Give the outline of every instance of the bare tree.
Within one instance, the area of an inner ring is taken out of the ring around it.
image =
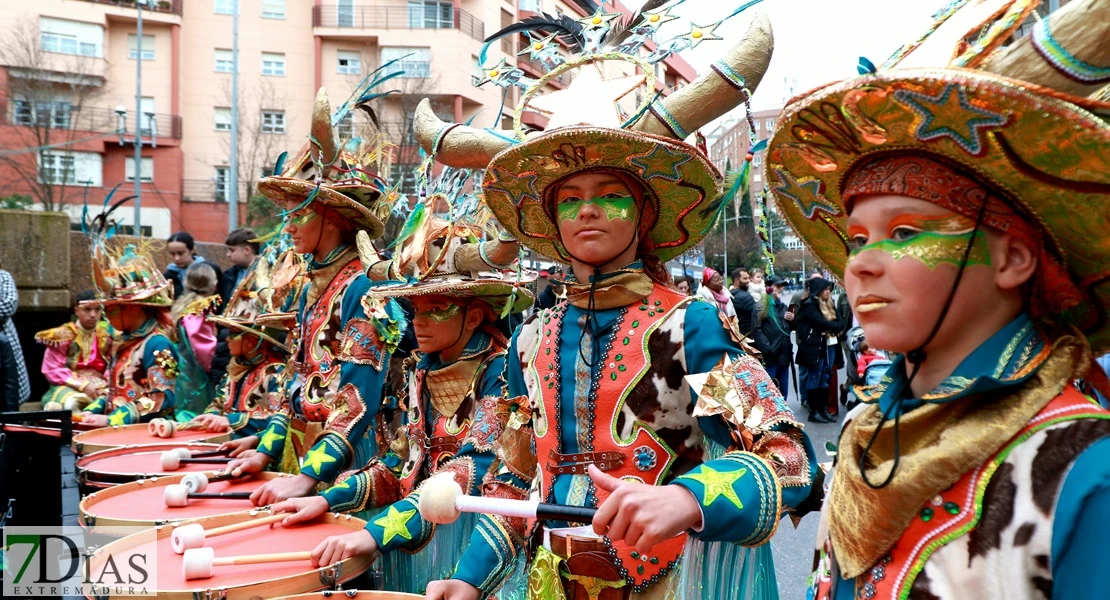
[[[59,210],[65,199],[67,185],[84,183],[74,180],[74,160],[65,154],[75,143],[116,135],[116,117],[111,110],[90,106],[105,93],[103,75],[97,72],[98,63],[103,63],[103,58],[46,51],[37,19],[26,18],[15,23],[0,39],[0,62],[7,70],[7,87],[0,89],[0,104],[3,108],[3,120],[15,142],[0,153],[0,186],[25,189],[47,211]]]
[[[257,192],[257,185],[260,178],[269,174],[281,152],[288,150],[291,154],[297,150],[286,148],[285,128],[289,125],[284,114],[284,108],[287,104],[287,94],[265,78],[255,84],[241,87],[239,95],[238,152],[237,173],[240,191],[248,200],[246,220],[249,225],[263,228],[276,222],[271,211],[261,210],[268,207],[268,203],[253,202]],[[275,112],[282,113],[281,129],[276,129],[275,120],[265,121],[263,112]],[[230,134],[222,142],[225,156],[231,157]],[[229,107],[231,103],[230,83],[224,89],[224,100]],[[237,194],[228,189],[225,200],[229,202],[237,200]]]

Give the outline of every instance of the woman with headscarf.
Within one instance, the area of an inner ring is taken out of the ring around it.
[[[706,267],[703,272],[701,285],[696,293],[697,297],[716,307],[730,323],[735,323],[736,314],[732,296],[725,287],[722,275],[712,268]]]

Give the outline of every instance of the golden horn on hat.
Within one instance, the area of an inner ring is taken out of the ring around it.
[[[654,134],[683,138],[744,102],[747,97],[742,87],[754,93],[769,65],[773,49],[773,35],[769,19],[765,13],[759,13],[753,20],[744,38],[707,72],[690,84],[660,100],[661,107],[655,106],[633,125],[632,129]],[[673,120],[671,124],[664,122],[665,117]]]
[[[322,87],[318,91],[313,109],[310,133],[310,143],[317,148],[320,154],[320,162],[324,165],[330,165],[335,161],[338,155],[339,149],[331,123],[331,111],[326,89]]]
[[[485,169],[494,156],[511,145],[508,141],[483,130],[444,122],[435,115],[427,97],[418,104],[414,114],[413,121],[414,135],[426,152],[434,155],[439,162],[455,168]]]
[[[1075,0],[1050,14],[1046,19],[1047,23],[1038,23],[1035,27],[1046,27],[1052,38],[1070,57],[1102,69],[1110,68],[1110,0]],[[982,70],[1022,81],[1047,87],[1075,96],[1088,96],[1096,93],[1106,84],[1105,80],[1090,82],[1085,82],[1068,76],[1045,58],[1035,46],[1032,32],[1010,46],[998,51],[982,66]]]

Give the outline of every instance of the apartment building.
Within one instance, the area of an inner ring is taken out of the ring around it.
[[[237,199],[242,220],[257,178],[267,174],[281,151],[296,152],[304,143],[316,88],[326,86],[334,105],[345,100],[365,74],[392,59],[405,74],[385,86],[402,92],[379,102],[377,128],[361,112],[339,126],[366,136],[380,129],[397,145],[394,176],[404,177],[418,159],[407,118],[421,97],[430,97],[440,117],[458,122],[474,118],[477,125],[511,127],[511,119],[493,123],[503,100],[500,87],[473,85],[482,74],[477,59],[485,37],[504,26],[539,12],[581,17],[588,9],[578,0],[238,0],[239,190],[229,188],[233,14],[236,0],[146,0],[142,11],[142,40],[137,35],[139,10],[135,0],[0,0],[0,196],[30,194],[34,207],[66,211],[77,221],[85,193],[95,205],[118,183],[117,200],[132,194],[135,176],[141,179],[143,233],[162,238],[177,230],[188,230],[199,240],[222,241],[228,230],[228,200]],[[683,59],[673,56],[656,67],[657,88],[666,93],[691,81],[696,73]],[[534,78],[540,74],[525,58],[515,57],[525,38],[515,35],[492,45],[487,61],[507,60]],[[540,129],[547,121],[537,113],[524,113],[523,124]],[[137,175],[134,161],[136,128],[140,134],[142,162]],[[116,211],[122,226],[133,226],[131,209]],[[140,100],[136,101],[137,62],[142,67]],[[551,81],[549,90],[565,87],[568,77]],[[510,108],[519,96],[514,89],[505,102]]]

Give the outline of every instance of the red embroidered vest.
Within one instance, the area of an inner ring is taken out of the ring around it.
[[[326,422],[331,409],[324,400],[325,391],[334,391],[338,381],[340,366],[338,359],[341,344],[340,315],[342,298],[349,282],[361,273],[361,263],[356,255],[336,273],[314,305],[307,308],[301,316],[301,333],[294,367],[301,380],[300,408],[304,419],[313,422]]]
[[[660,485],[677,455],[658,438],[653,431],[639,422],[634,425],[629,437],[623,438],[617,430],[617,420],[628,396],[648,370],[651,363],[648,347],[649,336],[692,299],[657,284],[650,295],[639,303],[624,308],[617,319],[612,336],[603,343],[599,376],[591,391],[593,422],[577,426],[592,425],[593,446],[589,451],[595,453],[618,453],[624,458],[619,466],[605,470],[612,476],[651,485]],[[575,410],[573,405],[561,406],[559,402],[559,369],[574,369],[575,365],[560,365],[558,361],[560,336],[567,303],[543,312],[538,344],[528,364],[539,387],[541,419],[536,419],[535,440],[542,496],[551,502],[557,476],[547,471],[549,457],[560,451],[560,415],[562,410]],[[684,534],[655,546],[649,554],[642,555],[623,543],[605,539],[621,571],[632,586],[641,589],[670,570],[680,558],[686,539]],[[607,491],[596,490],[599,505],[608,497]],[[677,393],[688,394],[684,388]]]
[[[916,578],[932,555],[945,545],[967,534],[975,528],[981,517],[983,496],[992,477],[1011,451],[1036,432],[1064,421],[1083,419],[1098,415],[1106,415],[1106,411],[1093,402],[1071,385],[1038,412],[1031,421],[994,455],[983,464],[967,473],[955,484],[922,507],[917,518],[913,519],[886,557],[862,575],[856,579],[855,597],[880,600],[895,600],[907,596]],[[819,565],[819,571],[815,578],[816,593],[815,600],[832,600],[832,581],[823,565]],[[825,548],[821,560],[827,561],[830,555],[830,541],[825,539]]]
[[[105,414],[109,414],[114,410],[145,395],[148,391],[136,381],[135,377],[142,368],[141,361],[146,338],[136,341],[123,343],[116,352],[114,359],[111,365],[110,382],[110,388],[108,392],[108,404],[105,408]],[[135,357],[135,352],[139,352],[139,356]],[[132,365],[133,360],[136,364]]]

